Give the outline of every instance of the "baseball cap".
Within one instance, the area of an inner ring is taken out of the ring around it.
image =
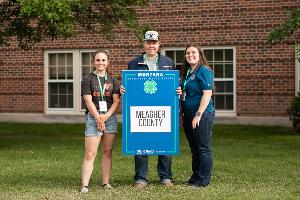
[[[144,41],[150,40],[154,40],[155,41],[159,40],[159,37],[158,32],[154,31],[147,31],[144,36]]]

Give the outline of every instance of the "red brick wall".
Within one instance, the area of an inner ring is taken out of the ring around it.
[[[218,1],[214,0],[204,1],[198,1],[184,0],[180,1],[162,0],[152,1],[149,8],[139,8],[140,21],[149,24],[160,33],[162,47],[183,47],[188,43],[197,43],[203,46],[231,46],[236,48],[236,107],[238,116],[285,116],[287,107],[295,94],[295,59],[292,39],[284,43],[271,45],[266,42],[266,37],[272,28],[281,23],[287,16],[287,11],[299,7],[298,0],[260,0],[256,1],[246,0]],[[37,45],[30,51],[19,50],[15,45],[5,48],[0,48],[0,112],[44,112],[44,51],[50,49],[87,49],[106,48],[111,51],[111,71],[119,76],[122,69],[126,68],[127,62],[142,51],[141,46],[133,35],[123,28],[119,26],[115,31],[117,39],[113,42],[108,42],[98,34],[84,33],[69,39],[60,39],[55,41],[45,40]]]
[[[0,48],[0,71],[1,75],[0,80],[0,112],[44,112],[44,65],[43,56],[44,52],[40,49],[36,49],[29,51],[22,51],[13,47],[14,48]]]

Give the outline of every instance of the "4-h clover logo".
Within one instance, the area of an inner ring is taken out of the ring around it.
[[[157,89],[156,87],[157,83],[153,80],[151,81],[147,80],[144,84],[144,90],[146,93],[150,93],[151,94],[156,93]]]

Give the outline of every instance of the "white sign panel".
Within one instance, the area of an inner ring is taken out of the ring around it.
[[[171,132],[171,107],[169,106],[131,106],[130,109],[130,131],[133,132]]]

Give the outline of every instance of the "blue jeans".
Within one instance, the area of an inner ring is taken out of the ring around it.
[[[192,175],[188,182],[190,185],[203,187],[206,186],[210,183],[211,177],[212,166],[213,160],[212,161],[211,140],[213,123],[215,116],[214,112],[210,113],[205,111],[202,115],[199,126],[194,129],[192,127],[192,121],[195,115],[187,115],[187,114],[183,116],[183,125],[186,137],[188,141],[191,150],[192,156]]]
[[[103,134],[103,133],[99,131],[97,126],[96,123],[95,118],[89,113],[88,112],[85,116],[86,123],[85,134],[86,137],[93,136],[102,136]],[[117,118],[115,114],[114,114],[110,116],[105,123],[106,128],[105,133],[109,133],[114,134],[118,133],[118,125]]]
[[[148,178],[148,156],[146,155],[136,155],[135,158],[135,174],[134,178],[136,182],[141,182],[145,185],[147,185],[148,181],[147,176]],[[172,173],[171,169],[172,161],[172,156],[160,155],[158,157],[157,171],[158,169],[158,175],[160,178],[160,182],[162,183],[166,181],[167,180],[172,180]]]

